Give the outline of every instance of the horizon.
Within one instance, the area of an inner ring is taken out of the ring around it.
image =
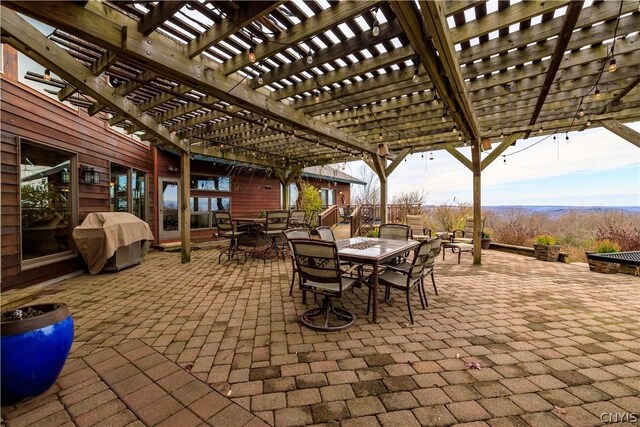
[[[583,131],[568,132],[569,142],[564,141],[566,133],[559,131],[555,142],[550,134],[517,141],[517,145],[510,147],[482,172],[481,188],[482,206],[563,206],[586,207],[640,207],[640,150],[636,146],[603,128],[589,128]],[[422,191],[426,196],[425,205],[440,205],[448,203],[473,203],[472,172],[444,150],[433,151],[434,160],[429,160],[429,152],[415,153],[407,157],[388,178],[388,202],[391,203],[395,195],[407,191]],[[348,162],[347,167],[341,170],[358,178],[362,161]],[[470,147],[462,147],[457,150],[470,159]],[[640,122],[624,124],[635,131],[640,131]],[[492,142],[494,149],[501,140],[494,138]],[[480,155],[485,156],[492,151],[487,150]]]

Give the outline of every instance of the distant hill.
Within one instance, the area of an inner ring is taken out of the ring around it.
[[[588,213],[593,212],[616,211],[622,211],[626,213],[640,215],[640,206],[563,206],[541,205],[501,205],[499,206],[483,206],[483,210],[493,211],[497,213],[500,213],[511,210],[521,210],[530,214],[542,214],[552,218],[558,217],[568,212],[573,211]]]

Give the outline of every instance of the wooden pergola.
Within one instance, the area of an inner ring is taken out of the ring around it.
[[[376,171],[381,183],[383,222],[386,210],[386,179],[407,154],[445,149],[473,172],[474,216],[480,217],[480,172],[519,138],[560,133],[602,126],[640,147],[640,135],[622,123],[640,119],[638,40],[640,13],[637,0],[592,2],[559,0],[543,1],[325,1],[59,1],[40,2],[4,0],[2,4],[1,39],[64,79],[58,96],[152,143],[182,153],[182,177],[189,176],[189,155],[196,154],[267,167],[286,185],[305,166],[362,159]],[[182,178],[183,261],[189,260],[188,180]],[[56,30],[45,36],[16,12],[53,26]],[[480,220],[476,220],[474,262],[480,263]],[[455,148],[470,144],[473,158],[467,159]],[[491,143],[498,143],[482,162],[480,150],[491,148]]]

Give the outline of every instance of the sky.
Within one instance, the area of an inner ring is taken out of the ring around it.
[[[502,155],[482,171],[481,178],[482,206],[513,205],[618,206],[640,206],[640,149],[629,142],[603,128],[592,128],[581,132],[570,132],[568,144],[563,133],[557,135],[557,143],[551,136],[534,146],[530,146],[545,137],[533,137],[527,140],[518,140],[516,146],[509,147],[503,154],[507,156],[505,164]],[[438,204],[455,201],[472,203],[472,172],[443,150],[433,152],[434,160],[429,160],[429,153],[409,155],[390,176],[388,182],[389,200],[402,191],[423,190],[427,195],[427,204]],[[357,177],[363,162],[350,162],[343,171]],[[467,158],[471,158],[470,147],[459,149]],[[626,125],[640,132],[640,122]],[[493,138],[493,147],[498,147],[499,138]],[[480,155],[484,158],[491,152],[486,151]],[[510,155],[529,146],[522,152]]]

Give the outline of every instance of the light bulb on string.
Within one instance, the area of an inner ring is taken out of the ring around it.
[[[439,98],[437,92],[434,91],[434,93],[433,104],[437,106],[438,104],[439,106]]]
[[[582,108],[580,108],[578,113],[579,117],[584,117],[585,113],[584,109]]]
[[[320,102],[320,91],[318,88],[315,92],[314,97],[314,99],[316,103]]]
[[[412,80],[414,83],[418,83],[420,80],[419,72],[417,67],[416,65],[412,79]]]
[[[617,66],[616,59],[614,58],[612,58],[609,63],[609,67],[608,68],[609,72],[614,72],[617,70]]]
[[[257,80],[258,84],[262,85],[264,82],[263,76],[262,73],[260,73],[257,78]]]
[[[434,160],[433,153],[434,152],[430,152],[430,155],[429,160]]]
[[[565,137],[566,142],[569,143],[569,137],[568,132]]]
[[[506,158],[506,156],[503,156],[503,162],[506,166],[507,161]]]
[[[457,138],[460,142],[463,138],[462,137],[462,133],[460,132],[458,132],[458,136]]]
[[[586,126],[591,126],[591,123],[590,118],[591,117],[587,116]]]
[[[594,94],[595,92],[595,97],[598,99],[602,98],[601,97],[601,93],[598,87],[596,86],[595,90]]]
[[[43,78],[48,81],[51,80],[51,73],[49,69],[45,69],[44,72]]]
[[[255,63],[256,61],[256,56],[253,47],[250,47],[249,50],[248,54],[248,58],[250,63]]]
[[[538,133],[542,133],[543,131],[543,127],[541,123],[539,130],[538,129]]]
[[[376,37],[380,34],[379,22],[377,18],[378,9],[372,12],[374,13],[373,14],[374,20],[372,26],[372,34],[375,38]]]
[[[503,139],[504,137],[504,132],[501,130],[500,138]]]
[[[424,159],[424,153],[421,154],[421,159]]]
[[[313,62],[313,58],[312,51],[309,49],[307,53],[306,60],[306,61],[308,64],[312,64]]]
[[[465,140],[463,144],[463,145],[465,148],[468,144],[467,140]]]
[[[455,134],[457,133],[457,127],[454,123],[452,130],[452,133]]]
[[[447,113],[446,108],[441,117],[441,121],[444,122],[448,121],[447,120]]]

